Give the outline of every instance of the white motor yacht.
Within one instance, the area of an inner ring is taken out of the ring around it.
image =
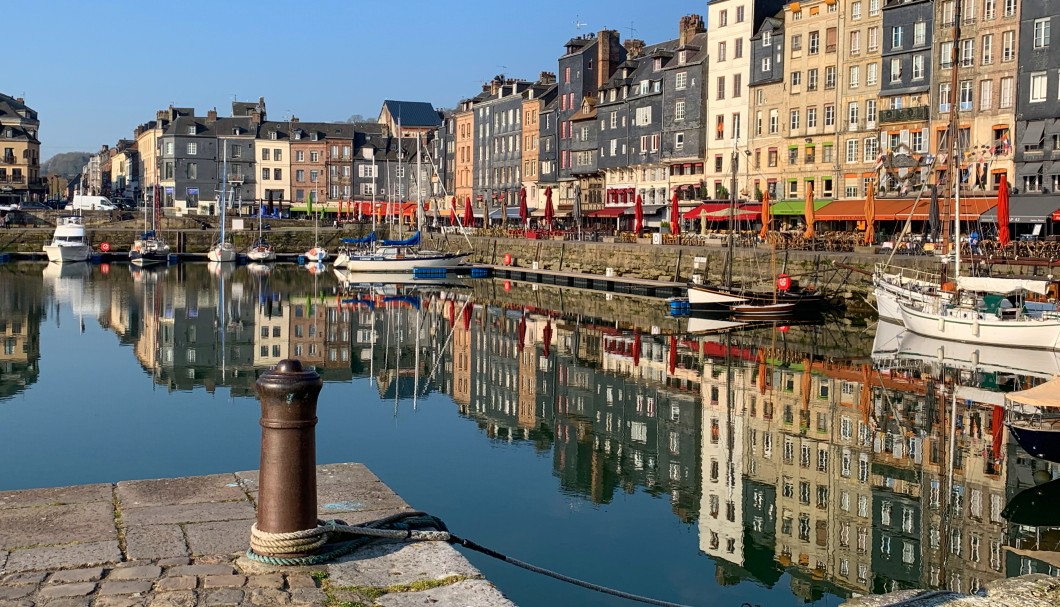
[[[87,237],[87,233],[81,216],[63,216],[59,218],[50,244],[44,246],[43,249],[50,262],[60,263],[83,262],[87,260],[91,252]]]

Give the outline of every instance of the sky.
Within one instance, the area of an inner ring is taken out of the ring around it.
[[[161,2],[150,0],[2,0],[7,15],[21,15],[18,27],[6,27],[3,37],[9,56],[0,75],[0,92],[24,99],[39,115],[42,160],[63,152],[93,152],[122,138],[132,138],[135,127],[154,118],[156,111],[170,106],[193,107],[199,116],[216,107],[221,117],[231,115],[231,100],[254,101],[264,96],[269,119],[282,121],[292,114],[305,121],[342,121],[357,113],[374,121],[385,99],[431,102],[436,108],[449,108],[481,91],[481,85],[497,74],[534,81],[542,71],[557,72],[557,63],[569,38],[607,28],[618,30],[623,41],[633,36],[650,44],[677,38],[680,16],[706,12],[706,1],[582,0],[539,0],[531,4],[509,0],[390,0],[385,2],[327,0],[295,2],[272,0],[232,0]]]

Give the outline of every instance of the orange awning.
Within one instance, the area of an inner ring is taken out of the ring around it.
[[[966,220],[978,220],[982,214],[997,206],[997,195],[990,197],[962,198],[960,202],[960,216]],[[912,220],[927,220],[930,207],[930,200],[925,197],[917,206],[912,216]],[[939,197],[939,213],[944,222],[948,216],[952,218],[953,200],[948,198]],[[908,215],[908,206],[905,214],[899,218],[904,220]]]
[[[865,217],[865,199],[860,199],[834,201],[823,207],[816,212],[816,220],[821,221],[840,221],[844,220],[853,221],[863,221]],[[886,221],[899,219],[904,220],[913,204],[912,200],[905,199],[897,200],[882,200],[877,198],[875,202],[875,221]],[[922,201],[920,206],[924,205],[924,212],[927,212],[926,201]]]

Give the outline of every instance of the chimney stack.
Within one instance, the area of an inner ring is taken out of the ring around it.
[[[624,42],[624,46],[627,52],[627,59],[635,59],[641,56],[645,45],[644,41],[639,39],[628,39]]]
[[[217,114],[216,107],[208,111],[207,116],[206,122],[209,124],[215,123],[217,120]]]
[[[695,14],[681,17],[679,25],[679,48],[687,45],[696,34],[706,32],[702,16]]]
[[[585,91],[592,95],[604,85],[617,69],[623,58],[620,51],[624,50],[620,43],[618,31],[605,29],[600,31],[597,40],[597,71],[593,91]]]
[[[541,71],[539,77],[539,83],[545,85],[556,84],[556,74],[551,72],[545,71]]]

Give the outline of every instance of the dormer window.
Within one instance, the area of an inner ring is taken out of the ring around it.
[[[679,52],[678,57],[678,61],[681,65],[687,62],[688,52],[687,50],[683,50]]]
[[[196,133],[196,125],[192,125],[187,128],[187,134],[191,135],[195,135]]]
[[[301,140],[302,138],[302,131],[298,130],[294,132],[294,139],[297,140]]]
[[[657,71],[662,69],[662,58],[657,56],[654,60],[654,70]]]
[[[240,134],[240,130],[237,126],[236,128],[233,128],[233,135],[238,135]]]
[[[762,34],[762,46],[767,47],[772,45],[772,31],[764,31]]]
[[[310,138],[312,142],[313,141],[317,141],[318,139],[318,134],[314,132],[315,133],[312,133]]]
[[[270,131],[269,136],[270,140],[277,140],[278,138],[278,133],[275,131]]]

